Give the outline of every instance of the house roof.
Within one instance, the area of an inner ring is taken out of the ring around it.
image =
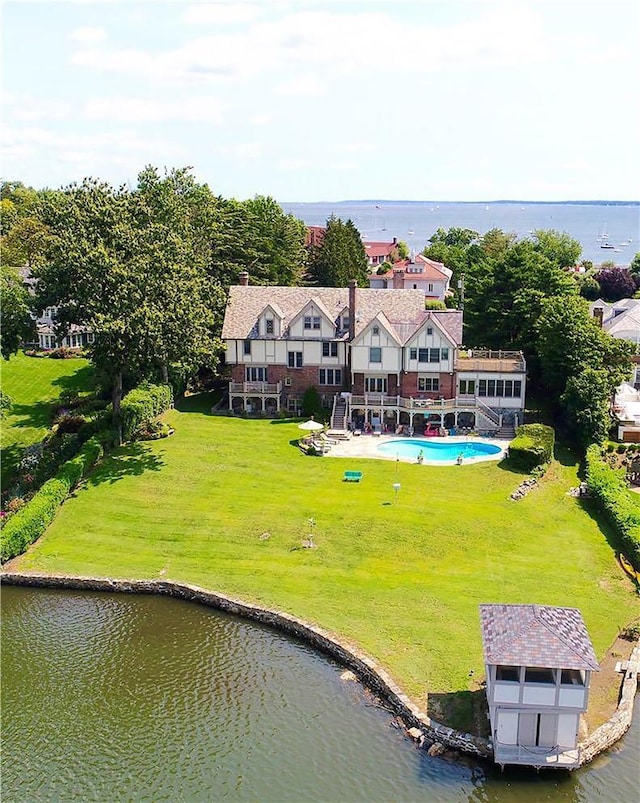
[[[598,670],[599,666],[580,611],[576,609],[532,604],[528,605],[483,604],[480,608],[484,657],[487,664],[493,664],[590,670]]]
[[[394,262],[392,268],[384,274],[381,275],[386,278],[393,278],[394,272],[400,270],[404,270],[407,280],[418,278],[429,280],[445,281],[451,278],[452,272],[443,263],[437,262],[419,254],[413,259],[405,259]],[[411,272],[407,271],[410,266],[412,268]]]
[[[386,257],[392,252],[394,248],[397,248],[397,243],[391,242],[365,242],[363,243],[367,257]]]
[[[235,285],[230,287],[222,332],[223,339],[249,339],[258,318],[268,304],[277,304],[283,315],[283,338],[290,323],[311,300],[316,301],[326,309],[330,319],[335,320],[349,304],[349,288],[300,287]],[[355,331],[356,336],[378,315],[382,313],[398,335],[400,342],[405,344],[429,316],[437,321],[456,346],[462,341],[462,312],[455,310],[424,311],[424,293],[420,290],[397,290],[393,291],[364,288],[357,288]]]

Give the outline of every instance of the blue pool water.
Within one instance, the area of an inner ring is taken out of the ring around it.
[[[492,444],[475,441],[446,442],[429,439],[409,439],[403,438],[382,443],[376,448],[380,453],[405,459],[417,460],[418,456],[421,450],[425,461],[455,461],[461,454],[464,459],[493,456],[501,453],[502,449],[498,446]]]

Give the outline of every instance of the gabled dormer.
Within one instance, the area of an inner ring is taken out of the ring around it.
[[[339,313],[335,321],[335,325],[336,335],[339,337],[349,332],[350,318],[349,306],[345,305]]]
[[[255,328],[256,337],[265,338],[279,338],[283,336],[284,332],[284,314],[277,304],[273,303],[268,303],[258,318]]]
[[[318,299],[313,296],[292,318],[289,325],[289,338],[298,339],[326,339],[335,337],[335,323],[333,317],[325,305]]]
[[[396,347],[401,347],[401,341],[394,327],[383,312],[379,312],[361,329],[352,342],[352,346],[364,345],[368,346],[381,347],[389,346]]]

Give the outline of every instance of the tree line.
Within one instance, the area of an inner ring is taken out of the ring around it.
[[[90,352],[101,380],[111,393],[116,414],[124,391],[142,379],[168,379],[179,387],[203,365],[215,370],[221,351],[220,334],[227,291],[241,270],[249,270],[252,284],[344,286],[353,278],[366,288],[369,274],[364,245],[353,221],[330,217],[322,241],[313,248],[305,248],[305,224],[283,211],[274,199],[262,196],[243,201],[216,196],[206,184],[198,183],[187,168],[163,171],[149,165],[139,174],[135,187],[113,187],[91,177],[60,190],[34,190],[16,182],[4,182],[1,188],[2,326],[1,345],[4,358],[15,352],[33,324],[30,313],[55,305],[61,335],[70,324],[88,325],[96,336]],[[566,269],[578,263],[582,247],[567,234],[541,230],[524,240],[496,229],[483,234],[456,227],[435,232],[422,253],[453,269],[451,306],[461,306],[464,286],[464,345],[525,352],[532,390],[547,394],[553,413],[560,415],[573,436],[586,443],[604,438],[608,427],[608,401],[614,387],[629,376],[631,345],[607,336],[590,317],[587,300],[599,279],[591,271],[581,278]],[[27,267],[38,283],[35,299],[30,299],[19,273],[10,266]],[[637,254],[629,272],[634,290],[640,285],[640,258]]]

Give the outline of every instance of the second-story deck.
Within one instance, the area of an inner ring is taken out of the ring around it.
[[[526,362],[522,353],[518,351],[478,350],[470,350],[466,352],[460,352],[456,358],[454,368],[456,372],[471,372],[524,373],[526,369]]]

